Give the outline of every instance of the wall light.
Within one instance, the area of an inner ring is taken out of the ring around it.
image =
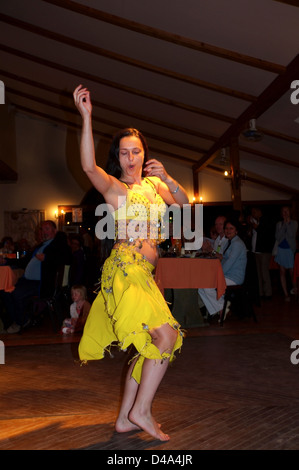
[[[60,212],[60,214],[58,210],[55,210],[54,215],[56,219],[59,219],[59,216],[63,216],[65,213],[66,212],[62,209]]]

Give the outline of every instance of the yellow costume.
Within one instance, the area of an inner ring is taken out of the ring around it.
[[[140,384],[143,362],[145,358],[157,360],[163,360],[169,357],[171,362],[174,357],[174,352],[181,347],[183,334],[178,323],[173,317],[161,293],[154,280],[152,273],[154,268],[136,248],[142,246],[142,239],[139,235],[143,233],[146,224],[147,233],[160,232],[161,221],[166,209],[163,199],[157,193],[154,205],[143,195],[128,189],[125,203],[114,213],[115,221],[118,225],[117,235],[123,228],[122,223],[125,219],[127,229],[131,222],[131,231],[126,241],[117,242],[104,264],[101,279],[101,289],[91,308],[79,346],[79,356],[82,361],[102,359],[112,343],[118,343],[121,350],[125,350],[132,344],[136,347],[138,359],[132,373],[135,380]],[[149,331],[167,323],[179,332],[173,351],[160,353],[159,349],[153,344]],[[151,239],[150,243],[160,243],[159,235],[157,239]],[[132,236],[134,229],[137,237]]]

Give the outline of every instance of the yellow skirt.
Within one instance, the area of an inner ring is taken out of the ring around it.
[[[79,346],[79,357],[83,361],[102,359],[113,343],[117,343],[121,350],[126,350],[130,345],[134,345],[137,351],[138,358],[133,371],[132,376],[139,384],[141,379],[142,367],[145,358],[161,361],[167,359],[173,360],[175,351],[181,348],[183,336],[179,323],[174,319],[163,297],[152,276],[153,266],[139,253],[135,251],[133,247],[121,245],[118,249],[113,249],[110,256],[104,264],[101,280],[101,289],[91,308]],[[159,349],[153,344],[149,331],[167,323],[179,333],[172,353],[160,353]]]

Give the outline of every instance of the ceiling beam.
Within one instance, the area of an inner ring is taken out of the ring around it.
[[[37,103],[57,109],[74,115],[77,117],[78,113],[75,107],[71,107],[64,105],[60,103],[54,103],[44,98],[11,88],[10,86],[6,86],[6,92],[19,96]],[[197,154],[202,153],[206,150],[196,146],[190,145],[182,142],[170,139],[146,132],[147,137],[161,142],[166,143],[175,147],[179,147]],[[122,129],[129,126],[126,124],[113,121],[94,115],[93,116],[93,122],[97,122],[111,127],[117,129]],[[193,164],[195,160],[194,158]]]
[[[210,134],[181,126],[176,125],[169,122],[159,120],[148,116],[133,112],[132,110],[124,109],[93,99],[93,103],[94,107],[98,107],[120,114],[127,116],[159,126],[174,130],[176,132],[180,132],[184,134],[191,135],[206,140],[214,142],[218,141],[218,137]],[[17,75],[0,68],[0,74],[11,79],[21,83],[24,83],[30,86],[50,92],[59,96],[64,96],[68,98],[71,96],[69,91],[59,89],[43,83]],[[298,138],[267,129],[259,126],[259,130],[265,135],[297,144],[299,144],[299,138]],[[242,146],[243,151],[251,150],[249,148]]]
[[[185,134],[192,135],[196,137],[215,142],[217,141],[218,137],[209,134],[205,132],[196,131],[196,130],[177,125],[134,112],[132,110],[124,109],[93,99],[93,105],[116,113],[119,114],[124,114],[126,117],[130,116],[136,119],[173,130]],[[11,79],[21,83],[24,83],[33,87],[41,89],[55,94],[61,96],[70,97],[70,91],[62,90],[40,82],[17,75],[0,68],[0,74]],[[299,145],[299,138],[280,133],[269,129],[259,127],[259,130],[264,134],[278,139],[288,141]],[[243,149],[246,151],[244,146]]]
[[[16,182],[18,179],[18,175],[16,171],[14,170],[2,160],[0,160],[0,181],[1,183],[5,183]]]
[[[42,0],[48,3],[64,8],[97,20],[101,21],[145,35],[164,41],[201,52],[223,58],[227,60],[233,61],[278,74],[284,73],[285,67],[281,65],[256,58],[202,42],[188,38],[156,28],[107,13],[94,8],[89,7],[73,1],[67,0]]]
[[[299,190],[272,180],[256,174],[252,172],[248,172],[247,170],[240,169],[241,174],[243,174],[243,180],[246,185],[246,181],[262,186],[265,188],[270,188],[279,192],[292,195],[299,195]],[[215,165],[211,164],[206,167],[206,170],[210,171],[218,175],[223,177],[223,169]]]
[[[136,113],[95,100],[93,100],[93,105],[102,109],[106,109],[110,111],[137,119],[142,121],[149,122],[158,126],[167,128],[183,134],[192,135],[196,137],[215,142],[217,141],[217,137],[208,134],[195,131],[191,129],[180,126],[177,126],[170,123],[154,119],[147,116]],[[0,68],[0,74],[11,79],[54,94],[57,96],[64,97],[72,101],[72,96],[70,92],[53,87],[6,71]],[[240,146],[239,149],[244,152],[253,154],[288,166],[299,167],[299,162],[292,160],[288,160],[281,157],[244,146]],[[259,128],[261,130],[265,133],[268,132],[268,134],[279,139],[287,140],[297,144],[299,143],[299,139],[293,138],[293,137]],[[17,93],[20,95],[23,93],[8,86],[8,90],[12,93]],[[36,96],[30,95],[27,98],[32,99],[36,99]],[[55,105],[52,103],[47,101],[46,105]],[[189,162],[195,163],[193,159],[189,159]],[[117,123],[113,123],[114,128]],[[22,95],[26,98],[25,93]],[[201,152],[205,152],[202,148]]]
[[[138,120],[148,122],[152,124],[170,129],[183,134],[191,135],[206,140],[217,142],[217,137],[185,127],[176,125],[169,122],[164,121],[141,114],[133,112],[133,111],[115,106],[93,99],[93,107],[98,107],[102,109],[108,110],[117,114],[124,114],[127,118],[131,117]],[[24,83],[31,86],[54,94],[57,96],[73,99],[71,94],[69,91],[63,90],[20,76],[4,70],[0,68],[0,75],[7,77],[20,83]]]
[[[77,78],[79,77],[92,82],[116,89],[121,91],[164,104],[168,106],[175,107],[179,109],[208,117],[217,120],[230,123],[234,122],[236,120],[228,116],[191,105],[180,102],[141,90],[134,88],[115,82],[100,77],[80,70],[74,69],[58,63],[30,54],[0,43],[0,50],[23,59],[31,61],[43,66],[52,68],[71,75]]]
[[[275,1],[289,5],[299,7],[299,5],[298,0],[273,0]]]
[[[297,144],[299,144],[299,138],[298,138],[291,136],[275,131],[269,129],[261,128],[259,125],[259,131],[266,135],[282,140],[283,140]]]
[[[0,21],[18,28],[28,31],[32,33],[67,45],[96,55],[105,57],[115,61],[124,63],[127,65],[135,67],[173,79],[222,94],[228,95],[235,98],[251,102],[255,101],[256,97],[250,94],[218,85],[189,76],[165,69],[151,64],[109,51],[100,47],[57,33],[23,21],[4,14],[0,13]]]
[[[296,168],[299,168],[299,162],[298,160],[296,161],[283,158],[272,154],[243,146],[239,146],[239,150],[248,153],[253,154],[266,159],[282,164],[289,166],[292,166]]]
[[[257,118],[266,111],[282,96],[290,89],[290,83],[298,77],[299,63],[299,53],[287,67],[285,73],[275,78],[273,82],[261,93],[256,102],[252,103],[227,130],[210,149],[204,156],[200,158],[198,162],[193,166],[193,171],[198,172],[210,163],[214,159],[214,155],[220,148],[228,146],[231,139],[238,137],[241,132],[248,121],[253,118]]]

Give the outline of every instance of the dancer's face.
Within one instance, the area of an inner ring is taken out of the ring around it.
[[[119,151],[119,160],[122,171],[122,177],[126,176],[131,177],[141,175],[144,158],[144,151],[141,140],[135,136],[128,136],[124,137],[120,140]]]

